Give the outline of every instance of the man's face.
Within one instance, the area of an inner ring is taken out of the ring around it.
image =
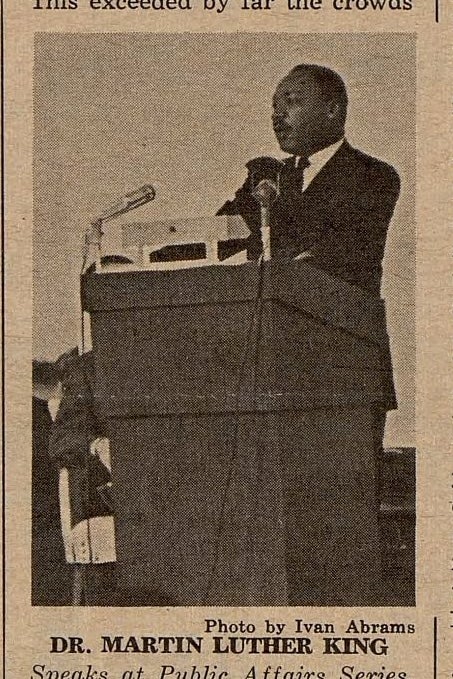
[[[329,121],[329,103],[322,95],[315,81],[309,74],[300,73],[295,75],[288,75],[278,84],[273,99],[273,110],[272,119],[274,131],[279,145],[284,152],[296,155],[304,155],[308,156],[322,147]]]

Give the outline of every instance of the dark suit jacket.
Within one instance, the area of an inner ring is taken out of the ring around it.
[[[284,191],[285,175],[294,164],[294,158],[287,158],[280,173],[282,193],[271,209],[271,257],[293,257],[308,250],[311,256],[307,262],[349,283],[360,287],[374,296],[379,296],[382,273],[382,263],[388,227],[400,192],[400,180],[394,168],[353,148],[345,141],[305,190],[294,197]],[[252,232],[246,243],[249,259],[258,259],[262,249],[260,231],[260,208],[251,191],[262,178],[276,173],[276,164],[250,162],[247,166],[251,171],[244,185],[238,190],[234,199],[225,203],[217,214],[240,214]],[[382,404],[385,409],[396,408],[390,351],[384,349],[382,358],[384,387],[387,394],[386,402]]]
[[[352,284],[357,285],[375,295],[379,295],[382,272],[382,263],[387,231],[399,194],[400,184],[398,175],[392,167],[353,148],[346,141],[320,171],[306,189],[293,200],[282,194],[271,207],[271,249],[273,257],[293,257],[308,249],[312,255],[310,263]],[[249,259],[257,259],[261,251],[260,226],[260,210],[258,204],[251,194],[253,180],[255,184],[263,177],[250,175],[233,200],[226,202],[217,214],[241,214],[251,231],[247,244]],[[284,181],[285,170],[295,159],[288,158],[281,173]]]

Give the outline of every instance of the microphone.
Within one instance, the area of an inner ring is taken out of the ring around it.
[[[127,194],[119,201],[107,209],[95,220],[96,222],[108,220],[130,211],[155,199],[156,191],[154,187],[150,184],[146,184],[140,188]]]
[[[253,190],[252,194],[255,199],[261,205],[261,236],[263,252],[263,260],[266,261],[271,258],[271,230],[270,209],[272,204],[277,198],[279,194],[278,184],[272,180],[266,178],[261,180]]]
[[[253,197],[259,202],[262,207],[269,209],[273,202],[275,201],[279,194],[279,191],[277,183],[270,179],[265,179],[261,180],[253,190],[252,193]]]

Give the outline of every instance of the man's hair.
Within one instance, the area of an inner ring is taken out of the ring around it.
[[[308,74],[314,81],[319,88],[323,97],[334,100],[339,104],[343,123],[346,117],[348,102],[348,97],[345,83],[339,74],[327,67],[315,64],[301,64],[296,66],[291,70],[289,75]]]

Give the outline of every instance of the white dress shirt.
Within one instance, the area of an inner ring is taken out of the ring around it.
[[[304,171],[303,192],[306,190],[309,185],[324,166],[333,156],[344,142],[344,138],[343,138],[333,144],[311,155],[308,159],[310,164]],[[300,157],[296,157],[295,164],[297,168],[300,158]]]

